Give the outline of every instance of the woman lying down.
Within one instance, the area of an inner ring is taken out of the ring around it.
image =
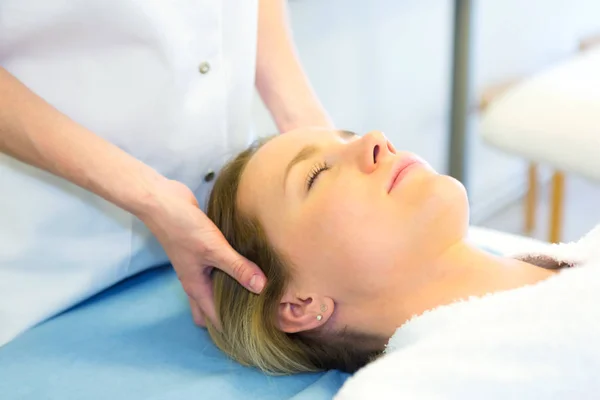
[[[213,289],[221,327],[208,326],[215,344],[237,361],[272,374],[286,374],[333,369],[357,373],[346,381],[337,398],[408,398],[413,399],[462,398],[588,398],[600,395],[600,267],[592,265],[600,256],[600,238],[588,237],[579,243],[549,247],[548,254],[509,258],[496,256],[475,247],[466,240],[469,223],[469,208],[465,190],[457,180],[437,173],[416,155],[395,150],[382,133],[372,132],[360,137],[345,131],[301,129],[278,136],[245,151],[224,168],[214,186],[207,213],[238,252],[264,269],[268,282],[261,295],[252,294],[227,275],[215,269]]]

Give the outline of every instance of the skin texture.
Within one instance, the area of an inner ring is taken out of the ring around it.
[[[324,325],[339,329],[347,326],[359,332],[390,337],[396,328],[413,315],[462,298],[515,288],[544,279],[553,273],[520,261],[492,256],[469,245],[466,241],[469,208],[465,190],[456,179],[439,174],[415,155],[395,150],[381,132],[371,132],[361,137],[335,130],[303,128],[273,139],[260,148],[248,163],[242,175],[238,193],[238,205],[242,213],[258,220],[272,246],[289,260],[292,279],[282,297],[278,311],[279,329],[289,333],[307,331]],[[399,167],[409,162],[415,162],[402,173],[397,185],[389,189]],[[305,156],[290,168],[290,162],[299,155]],[[306,184],[320,170],[311,185]]]

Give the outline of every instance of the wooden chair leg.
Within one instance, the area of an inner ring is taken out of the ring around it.
[[[564,203],[564,182],[565,178],[563,173],[557,171],[552,175],[551,200],[551,205],[549,240],[552,243],[558,243],[561,238],[561,232]]]
[[[525,234],[530,235],[532,234],[535,228],[536,222],[536,214],[537,192],[537,165],[534,163],[530,163],[528,170],[528,187],[526,196],[525,213]]]

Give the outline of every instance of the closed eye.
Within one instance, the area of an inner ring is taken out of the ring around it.
[[[306,190],[308,191],[310,190],[317,179],[322,172],[327,170],[330,169],[330,165],[325,162],[321,162],[321,163],[316,164],[310,171],[307,177],[306,182]]]

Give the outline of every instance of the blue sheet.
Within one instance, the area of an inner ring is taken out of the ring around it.
[[[92,400],[217,399],[221,400],[254,399],[277,399],[310,400],[331,399],[348,375],[333,371],[322,374],[306,374],[287,377],[268,377],[253,369],[243,367],[225,357],[212,343],[206,332],[193,324],[185,298],[175,275],[169,267],[162,267],[131,278],[72,309],[32,329],[0,349],[0,398],[8,400],[23,399],[79,399]]]

